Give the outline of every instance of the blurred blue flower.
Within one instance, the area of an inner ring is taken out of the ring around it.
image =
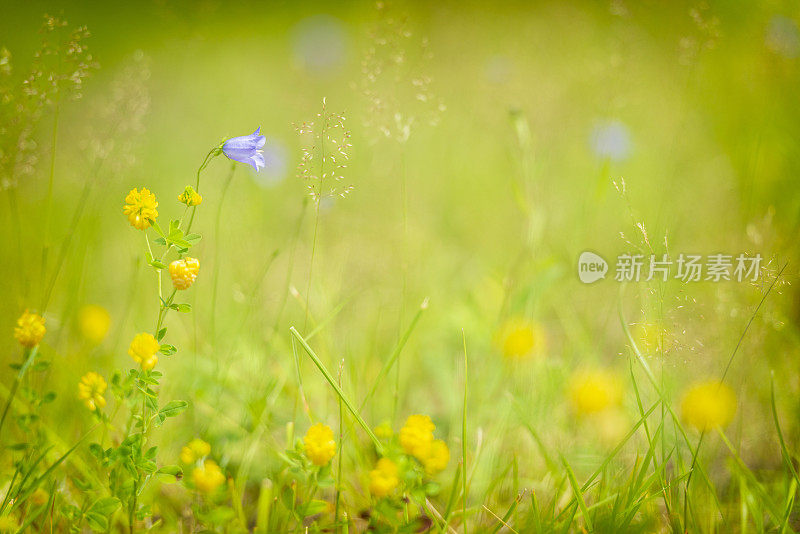
[[[274,186],[281,182],[286,177],[288,169],[289,152],[286,146],[272,136],[263,147],[263,155],[266,165],[263,171],[254,176],[255,181],[261,186],[266,188]]]
[[[607,158],[613,161],[618,161],[626,159],[630,152],[631,148],[630,136],[627,127],[622,123],[618,121],[610,121],[597,125],[592,131],[590,141],[592,149],[598,157]]]
[[[266,141],[266,137],[260,134],[260,126],[253,134],[231,138],[223,143],[222,150],[226,157],[232,160],[251,165],[257,172],[265,166],[265,162],[264,157],[260,149],[263,147]]]
[[[765,41],[768,48],[775,53],[790,59],[800,56],[800,31],[795,21],[787,17],[780,15],[774,15],[771,19],[768,26]]]

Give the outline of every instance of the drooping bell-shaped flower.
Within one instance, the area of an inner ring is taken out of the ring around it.
[[[258,172],[262,168],[265,166],[265,159],[260,149],[263,147],[266,141],[266,137],[260,134],[260,127],[250,135],[231,138],[224,142],[222,146],[222,151],[229,159],[250,165]]]

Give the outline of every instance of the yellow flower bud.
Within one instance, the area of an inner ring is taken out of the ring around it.
[[[14,329],[14,337],[21,345],[27,348],[32,348],[38,345],[46,333],[46,329],[44,325],[45,320],[42,316],[26,311],[20,316]]]
[[[126,197],[123,212],[128,218],[130,224],[137,229],[144,230],[151,226],[151,221],[155,221],[158,216],[157,208],[158,206],[155,195],[151,193],[148,189],[142,188],[141,192],[136,187],[130,191]]]
[[[732,420],[736,410],[736,395],[730,387],[722,383],[714,381],[707,381],[692,386],[686,393],[681,404],[682,417],[689,425],[701,431],[705,431],[717,427],[725,426]]]
[[[192,480],[196,489],[202,493],[210,494],[217,490],[226,480],[225,476],[219,466],[212,460],[206,460],[203,465],[194,469],[192,473]]]
[[[81,378],[78,388],[79,391],[78,396],[90,410],[94,411],[105,406],[107,402],[103,396],[107,388],[107,384],[103,377],[97,373],[93,372],[89,372]]]
[[[393,461],[387,458],[380,458],[374,469],[370,471],[369,476],[370,481],[369,486],[370,493],[374,496],[379,498],[384,497],[392,493],[399,483],[398,472],[398,467]]]
[[[429,455],[431,446],[434,440],[433,434],[435,427],[429,416],[416,414],[409,416],[405,424],[401,429],[399,433],[399,437],[400,443],[406,453],[409,454],[422,461]]]
[[[186,464],[191,464],[204,457],[210,454],[211,448],[209,444],[201,439],[195,438],[182,448],[180,455],[181,461]]]
[[[98,344],[102,342],[107,334],[109,329],[111,320],[108,311],[101,306],[95,305],[84,305],[80,310],[78,314],[78,320],[80,331],[84,338],[93,344]]]
[[[305,453],[308,458],[317,466],[322,466],[327,464],[331,460],[335,453],[336,445],[332,429],[326,425],[318,423],[309,428],[303,440]]]
[[[142,370],[150,370],[154,368],[158,361],[157,353],[160,349],[160,345],[156,339],[150,333],[139,333],[134,338],[130,345],[128,352],[135,362],[140,363]]]
[[[175,289],[182,290],[188,289],[196,280],[200,265],[199,260],[189,257],[176,260],[169,264],[169,272]]]
[[[186,186],[184,191],[180,196],[179,194],[178,200],[188,206],[196,206],[201,204],[203,199],[201,195],[197,192],[190,186]]]

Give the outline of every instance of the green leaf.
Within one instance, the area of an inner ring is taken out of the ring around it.
[[[177,351],[176,347],[170,344],[161,344],[160,347],[159,352],[160,352],[165,355],[171,355],[176,353]]]
[[[321,513],[329,507],[328,502],[320,500],[311,500],[311,501],[300,506],[297,510],[301,517],[307,517],[315,515]]]
[[[167,403],[159,412],[159,414],[168,417],[174,417],[178,415],[185,410],[188,406],[188,402],[183,400],[174,400]]]
[[[168,466],[164,466],[158,469],[156,473],[160,478],[165,479],[165,481],[174,482],[181,479],[183,476],[183,472],[182,468],[176,465],[170,465]]]
[[[191,311],[191,305],[189,304],[183,303],[185,304],[178,304],[177,307],[177,311],[183,313],[187,313]]]
[[[167,331],[167,328],[165,327],[158,331],[156,338],[159,341],[161,341],[165,335]]]

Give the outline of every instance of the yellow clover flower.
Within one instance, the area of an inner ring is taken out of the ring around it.
[[[370,481],[369,486],[370,493],[374,496],[379,498],[384,497],[392,493],[399,483],[398,472],[398,466],[391,460],[387,458],[380,458],[374,469],[370,471],[369,476]]]
[[[38,345],[46,333],[46,329],[44,325],[45,319],[40,315],[26,311],[18,318],[17,323],[14,329],[14,337],[23,347],[32,348]]]
[[[188,289],[196,280],[199,269],[199,260],[189,257],[175,260],[169,264],[168,269],[175,289],[180,290]]]
[[[84,306],[79,310],[78,317],[79,328],[83,337],[91,343],[96,345],[101,343],[105,338],[109,329],[111,320],[108,311],[101,306],[90,304]]]
[[[182,448],[180,455],[180,460],[186,464],[191,464],[204,457],[210,454],[211,450],[210,444],[198,438],[195,438]]]
[[[503,324],[498,333],[498,337],[497,341],[503,355],[510,360],[518,360],[525,359],[529,357],[542,355],[545,351],[546,347],[546,335],[544,329],[538,324],[523,318],[512,318]]]
[[[145,188],[142,188],[141,193],[137,188],[133,188],[128,194],[125,199],[125,204],[123,208],[123,212],[128,218],[129,223],[137,229],[144,230],[150,227],[151,221],[155,221],[158,216],[157,208],[158,206],[155,195]]]
[[[335,453],[336,444],[332,429],[326,425],[318,423],[309,428],[303,440],[305,454],[315,465],[320,466],[326,465],[332,458]]]
[[[157,353],[160,349],[160,345],[156,339],[150,333],[139,333],[134,338],[129,347],[128,353],[136,362],[140,364],[142,369],[146,371],[154,368],[158,361]]]
[[[428,454],[422,462],[428,475],[433,475],[445,469],[450,459],[450,453],[446,443],[442,440],[434,440],[431,446]]]
[[[203,199],[201,195],[197,192],[190,186],[186,186],[184,191],[178,198],[179,201],[187,206],[196,206],[201,204]]]
[[[104,395],[108,385],[102,376],[95,372],[90,372],[82,377],[78,385],[78,396],[90,410],[94,411],[99,408],[101,409],[106,406],[106,402]]]
[[[569,396],[573,410],[579,415],[596,414],[619,404],[622,399],[622,385],[615,375],[606,371],[596,370],[594,371],[581,371],[574,373],[570,381]]]
[[[195,468],[192,473],[192,480],[196,489],[201,492],[208,494],[212,493],[218,489],[226,480],[225,476],[220,468],[213,460],[208,459],[200,466]]]
[[[399,437],[400,443],[404,451],[421,461],[428,457],[434,438],[433,434],[435,427],[429,416],[417,414],[409,416],[399,433]]]
[[[701,431],[705,431],[717,427],[725,426],[732,420],[736,410],[736,395],[730,387],[720,382],[714,381],[707,381],[693,385],[684,395],[681,405],[682,417],[689,425]]]

